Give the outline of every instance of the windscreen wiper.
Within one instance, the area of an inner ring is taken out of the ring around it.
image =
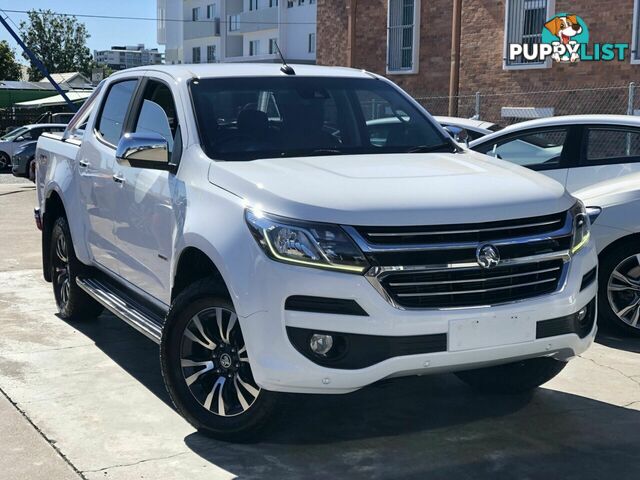
[[[453,153],[457,152],[457,148],[450,143],[441,143],[443,144],[431,145],[421,145],[413,147],[407,150],[407,153],[429,153],[433,152],[444,151],[453,152]]]

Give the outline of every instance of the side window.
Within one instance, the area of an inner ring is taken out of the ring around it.
[[[169,151],[172,152],[174,141],[178,127],[178,122],[176,108],[170,88],[164,84],[156,81],[149,81],[146,85],[140,110],[134,131],[136,133],[152,133],[159,134],[167,140],[169,147]]]
[[[17,140],[24,141],[37,139],[39,135],[36,135],[37,129],[32,128],[23,133],[15,139]]]
[[[586,164],[601,162],[630,161],[636,161],[640,160],[640,132],[635,130],[596,128],[590,128],[588,132]]]
[[[559,167],[562,154],[567,134],[567,129],[553,129],[512,137],[505,141],[492,144],[484,145],[479,151],[488,155],[520,165],[532,168],[537,167],[543,167],[550,168]]]
[[[80,139],[84,134],[84,130],[86,129],[86,125],[100,93],[104,85],[104,80],[99,84],[91,95],[69,122],[66,128],[65,138],[71,138]]]
[[[137,84],[137,80],[127,80],[115,84],[110,88],[103,106],[101,114],[96,127],[98,131],[104,140],[113,145],[117,145],[122,134],[124,123],[129,105]]]

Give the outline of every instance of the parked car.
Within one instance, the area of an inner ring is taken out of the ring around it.
[[[12,166],[12,172],[14,176],[28,178],[32,181],[35,181],[35,155],[37,140],[25,142],[20,145],[15,152],[11,160]]]
[[[4,170],[11,165],[11,159],[16,150],[20,147],[22,143],[29,141],[37,140],[43,132],[62,132],[66,129],[66,124],[35,124],[20,127],[0,137],[0,171]]]
[[[447,130],[454,139],[460,143],[467,143],[485,136],[501,129],[498,125],[490,122],[479,120],[456,117],[440,116],[434,116],[435,120]]]
[[[609,180],[587,187],[575,193],[587,206],[592,222],[592,232],[599,255],[599,288],[598,315],[599,321],[604,321],[636,336],[640,336],[640,172],[630,175]]]
[[[574,115],[546,118],[523,122],[509,126],[500,131],[474,141],[470,143],[470,149],[536,170],[560,182],[571,192],[602,181],[626,175],[640,170],[640,117],[617,115]]]
[[[458,146],[421,106],[386,78],[360,70],[302,65],[287,68],[272,64],[213,64],[130,69],[112,74],[89,98],[63,135],[43,134],[36,151],[38,208],[34,217],[43,230],[43,269],[63,319],[86,322],[105,307],[160,345],[163,378],[177,410],[197,428],[222,438],[235,439],[258,432],[278,407],[281,392],[328,394],[348,393],[385,378],[453,371],[474,388],[504,393],[530,391],[558,374],[570,359],[588,349],[595,335],[596,281],[589,281],[597,261],[584,206],[556,182],[536,173]],[[368,124],[385,116],[397,121]]]

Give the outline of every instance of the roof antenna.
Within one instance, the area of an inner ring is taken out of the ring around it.
[[[281,59],[283,64],[280,70],[287,75],[294,75],[296,74],[293,68],[287,64],[287,63],[278,45],[277,41],[274,41],[275,49],[276,47],[277,52]]]

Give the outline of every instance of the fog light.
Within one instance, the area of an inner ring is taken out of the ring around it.
[[[586,318],[587,314],[587,307],[583,307],[582,309],[577,312],[577,320],[580,322],[584,320]]]
[[[333,346],[333,338],[331,335],[319,334],[313,334],[310,339],[309,345],[312,352],[318,355],[324,356],[330,351]]]

